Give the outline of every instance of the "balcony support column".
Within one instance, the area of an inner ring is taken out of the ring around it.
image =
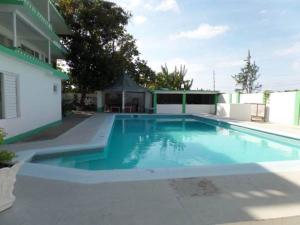
[[[13,22],[12,26],[13,24],[13,47],[16,48],[17,48],[17,41],[18,43],[17,38],[17,18],[16,11],[14,11],[12,15],[13,19],[12,22]]]
[[[50,2],[51,1],[47,0],[47,18],[49,23],[51,19],[50,12]]]
[[[48,40],[48,62],[51,66],[52,59],[51,61],[51,42],[52,41]]]

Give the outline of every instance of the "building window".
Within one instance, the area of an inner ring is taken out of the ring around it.
[[[58,91],[58,86],[59,85],[55,84],[53,86],[53,92],[56,94]]]
[[[26,52],[26,53],[35,57],[39,59],[39,53],[29,48],[22,44],[21,47],[22,51]]]
[[[13,41],[10,39],[0,34],[0,44],[4,46],[9,48],[13,47]]]
[[[186,99],[186,103],[189,104],[199,104],[210,105],[215,104],[215,95],[211,94],[187,94]]]
[[[157,104],[182,104],[182,94],[158,94],[157,97]]]
[[[0,91],[0,109],[0,113],[1,119],[8,119],[17,118],[18,116],[18,87],[18,79],[17,75],[9,73],[4,72],[0,72],[0,84],[1,82]]]

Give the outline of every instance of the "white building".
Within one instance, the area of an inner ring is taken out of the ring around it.
[[[67,79],[67,75],[55,69],[56,67],[56,60],[63,58],[64,50],[57,35],[66,34],[70,32],[62,17],[50,0],[0,0],[0,96],[0,127],[4,129],[7,134],[6,140],[7,144],[61,121],[61,80]]]

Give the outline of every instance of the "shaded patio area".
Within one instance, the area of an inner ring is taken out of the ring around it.
[[[109,87],[103,91],[104,95],[104,112],[121,113],[142,113],[149,112],[152,107],[151,94],[146,88],[140,86],[131,78],[129,74],[125,73],[110,87]]]

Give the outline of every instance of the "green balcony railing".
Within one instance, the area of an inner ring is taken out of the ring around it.
[[[8,48],[2,45],[0,45],[0,52],[2,52],[13,57],[39,67],[45,69],[49,70],[54,76],[59,78],[65,80],[69,79],[68,75],[60,71],[53,68],[50,64],[46,63],[39,59],[26,53],[20,49],[18,48]]]

